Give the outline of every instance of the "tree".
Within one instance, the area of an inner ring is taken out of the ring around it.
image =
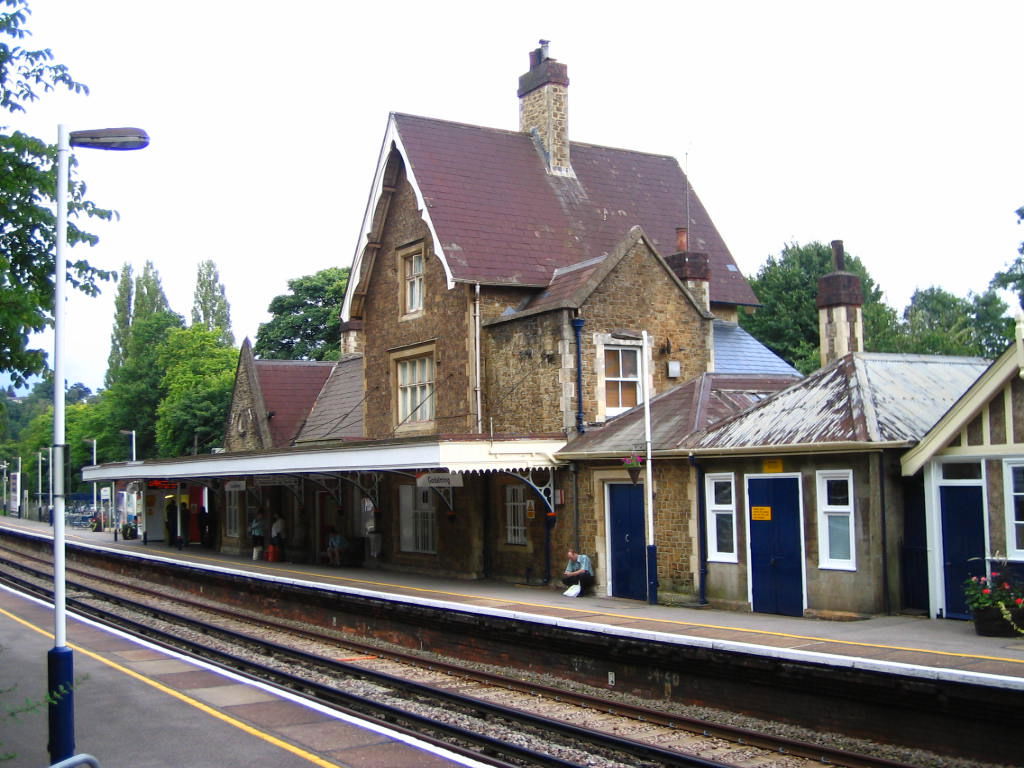
[[[26,378],[45,370],[45,351],[29,347],[29,336],[52,324],[55,240],[56,148],[36,138],[0,125],[0,370],[9,372],[15,385],[22,386]],[[87,88],[73,79],[64,65],[50,63],[55,59],[50,49],[28,50],[17,44],[30,34],[25,27],[30,10],[24,0],[0,0],[6,12],[0,14],[0,107],[11,113],[21,112],[40,95],[61,87],[75,93],[88,93]],[[114,214],[85,199],[85,185],[73,177],[77,165],[72,157],[69,163],[68,244],[95,244],[99,239],[79,228],[73,219],[82,216],[110,219]],[[111,273],[91,267],[85,260],[67,263],[69,282],[90,296],[98,293],[98,281],[109,279]]]
[[[158,354],[158,365],[165,371],[161,384],[164,395],[157,409],[156,437],[158,454],[166,457],[198,452],[207,452],[223,444],[223,436],[237,367],[238,351],[224,341],[222,333],[219,329],[207,330],[194,324],[190,328],[170,331]]]
[[[268,322],[260,325],[253,351],[258,357],[269,359],[336,360],[340,350],[340,312],[349,275],[349,268],[327,268],[313,275],[291,280],[287,283],[291,293],[277,296],[270,302],[269,311],[274,317]]]
[[[131,323],[133,324],[142,318],[146,318],[159,313],[170,312],[170,306],[162,286],[162,281],[152,261],[146,260],[142,274],[136,278],[132,302]]]
[[[159,362],[160,349],[167,339],[170,331],[185,326],[182,317],[171,311],[161,311],[133,321],[126,359],[117,378],[102,396],[109,410],[109,426],[114,430],[136,430],[137,458],[153,457],[156,453],[156,433],[157,411],[162,395],[162,383],[164,371]]]
[[[133,310],[133,298],[134,294],[133,273],[131,264],[125,263],[122,268],[118,280],[118,288],[115,300],[115,312],[113,329],[111,335],[110,351],[108,357],[108,365],[105,375],[104,383],[108,388],[116,378],[119,371],[124,362],[130,332]]]
[[[966,355],[992,358],[1001,354],[1012,337],[1012,321],[1006,314],[1007,306],[992,289],[981,295],[969,294],[966,299],[958,297],[940,288],[934,287],[916,291],[904,312],[901,338],[898,344],[900,353]]]
[[[234,337],[231,331],[230,308],[226,298],[225,289],[219,278],[219,274],[215,264],[211,259],[199,263],[192,312],[192,325],[210,331],[217,331],[226,345],[234,346]]]
[[[806,245],[786,244],[778,258],[771,256],[749,283],[763,305],[750,315],[740,315],[741,325],[764,344],[805,374],[819,367],[819,328],[816,301],[819,278],[833,271],[831,247],[818,242],[813,242]],[[870,349],[873,342],[892,337],[896,314],[882,303],[880,290],[857,257],[846,254],[846,270],[860,276],[864,293],[863,309],[865,346]]]
[[[1019,256],[1009,265],[1005,271],[997,272],[991,281],[990,288],[1013,290],[1017,293],[1020,306],[1024,310],[1024,242],[1018,249]],[[1024,220],[1024,206],[1016,210],[1019,222]]]

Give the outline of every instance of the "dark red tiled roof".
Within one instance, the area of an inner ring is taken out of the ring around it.
[[[263,397],[263,402],[268,414],[274,414],[268,419],[273,447],[284,447],[292,443],[334,367],[335,362],[268,360],[255,360],[255,370]]]
[[[759,303],[675,158],[579,143],[571,144],[571,162],[576,178],[549,175],[530,135],[400,114],[393,115],[410,166],[454,278],[460,281],[544,287],[550,284],[554,271],[611,253],[635,225],[639,225],[663,257],[676,250],[676,227],[688,226],[690,250],[709,253],[712,302],[748,305]]]

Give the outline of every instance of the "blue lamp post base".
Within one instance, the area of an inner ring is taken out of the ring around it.
[[[49,737],[48,750],[53,764],[74,755],[75,747],[73,692],[74,679],[73,668],[73,652],[68,646],[53,647],[47,654],[48,670],[48,685],[47,692],[49,723]]]

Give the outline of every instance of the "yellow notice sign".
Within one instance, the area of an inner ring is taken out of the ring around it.
[[[755,521],[770,521],[772,518],[772,508],[769,506],[753,506],[751,509],[751,519]]]
[[[783,462],[781,458],[770,458],[763,460],[762,471],[765,473],[781,473],[783,470]]]

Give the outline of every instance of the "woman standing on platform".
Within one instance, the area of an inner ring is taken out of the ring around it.
[[[287,561],[286,550],[286,541],[287,535],[284,518],[277,512],[271,530],[271,541],[274,546],[278,548],[281,561]]]

